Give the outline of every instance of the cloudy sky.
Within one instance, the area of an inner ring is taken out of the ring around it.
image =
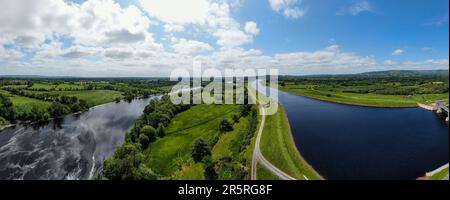
[[[169,76],[172,70],[179,67],[192,68],[192,61],[202,61],[206,67],[226,68],[278,68],[281,74],[301,75],[312,74],[340,74],[392,69],[449,69],[449,0],[416,1],[406,0],[213,0],[27,0],[0,0],[0,75],[46,75],[69,76],[131,76],[135,77],[152,76]]]

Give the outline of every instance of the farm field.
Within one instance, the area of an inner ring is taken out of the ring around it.
[[[14,95],[9,93],[9,92],[2,90],[0,90],[0,94],[4,94],[8,96],[11,100],[14,106],[14,107],[19,115],[25,113],[30,113],[33,107],[37,107],[43,109],[47,109],[50,107],[51,103],[52,102],[48,102],[36,99],[25,97]]]
[[[123,96],[121,92],[109,90],[81,90],[79,91],[51,91],[47,92],[43,91],[28,91],[31,93],[41,94],[44,93],[54,95],[62,95],[72,97],[72,96],[76,97],[81,100],[85,100],[88,104],[90,108],[91,107],[107,103],[112,102],[117,98],[123,98]]]
[[[183,171],[200,171],[191,169],[189,168],[200,168],[200,166],[193,164],[191,160],[191,150],[195,140],[201,137],[210,143],[219,133],[218,129],[220,122],[224,119],[230,119],[235,114],[239,114],[238,106],[234,105],[198,105],[185,112],[178,114],[171,122],[167,129],[167,134],[165,137],[158,140],[146,151],[145,155],[148,155],[147,162],[148,166],[152,166],[152,170],[156,173],[163,176],[170,176],[181,168],[181,171],[176,173],[176,176],[184,178]]]

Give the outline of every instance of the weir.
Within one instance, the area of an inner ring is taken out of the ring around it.
[[[442,100],[438,100],[435,105],[436,113],[440,114],[444,114],[447,115],[446,120],[448,123],[449,121],[449,108],[447,104]]]

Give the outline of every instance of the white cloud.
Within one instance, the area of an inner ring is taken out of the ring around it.
[[[3,61],[11,61],[19,59],[24,56],[26,55],[23,53],[14,49],[7,49],[2,46],[0,46],[0,62]]]
[[[296,71],[296,74],[304,74],[327,73],[357,72],[367,70],[376,66],[376,61],[374,57],[370,56],[366,56],[362,57],[355,54],[341,51],[338,45],[333,45],[328,47],[323,50],[312,52],[300,52],[281,54],[276,54],[275,58],[278,62],[281,68],[287,71]]]
[[[342,15],[349,14],[355,16],[363,12],[372,12],[373,10],[373,9],[369,1],[367,0],[357,0],[357,1],[350,5],[346,7],[341,8],[337,13],[337,15]]]
[[[231,48],[241,46],[252,42],[253,40],[252,36],[248,35],[243,32],[239,30],[231,30],[219,29],[219,30],[214,33],[215,34],[213,35],[220,39],[218,39],[217,44],[224,47],[229,48]]]
[[[209,44],[203,42],[191,40],[187,40],[183,38],[182,39],[172,38],[172,47],[176,52],[181,54],[184,55],[188,55],[201,52],[214,50],[213,49]]]
[[[132,5],[126,8],[121,8],[120,5],[111,0],[93,0],[87,1],[81,4],[69,4],[62,0],[35,0],[31,1],[23,0],[15,1],[0,1],[0,6],[2,10],[0,14],[0,35],[7,40],[8,43],[12,43],[18,46],[28,48],[36,48],[46,40],[62,36],[67,36],[73,39],[75,43],[86,45],[104,45],[114,43],[153,42],[152,36],[148,31],[150,22],[137,7]],[[3,12],[3,10],[8,10],[7,12]]]
[[[298,6],[301,2],[301,0],[269,0],[270,5],[272,9],[272,10],[283,15],[287,18],[293,19],[297,19],[303,16],[304,16],[305,11]]]
[[[402,49],[397,49],[393,51],[392,54],[393,56],[397,56],[402,55],[405,51]]]
[[[210,5],[208,0],[188,0],[190,1],[182,0],[138,0],[142,6],[147,12],[150,15],[159,19],[164,22],[170,23],[181,24],[196,23],[203,24],[207,19]]]
[[[250,34],[254,35],[258,35],[260,33],[260,29],[258,28],[256,23],[253,21],[248,21],[250,22],[246,22],[245,27],[245,31]]]
[[[176,10],[170,10],[163,1],[163,9],[152,14],[150,9],[141,10],[136,6],[123,7],[111,0],[90,0],[77,4],[61,0],[20,0],[12,1],[0,0],[0,61],[1,74],[22,74],[88,76],[168,76],[173,68],[180,67],[191,68],[192,60],[203,60],[207,67],[264,68],[279,68],[281,73],[298,75],[307,74],[340,73],[350,73],[390,69],[433,69],[448,68],[448,59],[400,62],[386,61],[380,63],[372,56],[366,56],[344,51],[338,46],[334,45],[313,52],[305,51],[268,55],[258,49],[246,49],[243,45],[249,45],[261,31],[255,21],[248,21],[242,24],[232,16],[234,9],[238,8],[241,0],[205,0],[207,7],[203,14],[184,19],[171,16]],[[288,18],[300,18],[303,11],[298,5],[302,2],[298,0],[270,0],[272,9]],[[202,6],[198,7],[197,1],[182,1],[178,1],[178,3],[191,5],[183,6],[186,10],[180,11],[180,15],[186,15],[196,9],[203,10]],[[166,46],[155,42],[152,31],[154,26],[165,30],[157,35],[161,39],[168,38]],[[188,30],[195,33],[182,36],[186,38],[174,38]],[[209,42],[199,41],[198,38],[207,38]],[[156,2],[162,0],[150,0]],[[211,46],[215,42],[216,47]],[[334,44],[334,40],[329,41]]]
[[[164,27],[165,32],[180,32],[184,31],[184,27],[183,25],[171,24],[165,24]]]

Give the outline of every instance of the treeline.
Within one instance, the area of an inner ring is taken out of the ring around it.
[[[20,113],[15,109],[13,104],[8,95],[0,94],[0,116],[8,120],[13,122],[17,120],[21,120],[25,121],[27,120],[36,121],[47,120],[51,118],[55,118],[63,116],[71,113],[80,111],[85,110],[89,108],[88,104],[84,100],[80,100],[75,97],[61,96],[55,99],[54,100],[51,105],[47,108],[36,105],[32,106],[31,109],[23,109]]]
[[[165,127],[167,127],[174,116],[179,113],[185,111],[191,107],[191,105],[174,105],[171,101],[169,96],[165,95],[160,100],[152,100],[144,110],[144,114],[136,121],[134,126],[126,135],[124,144],[118,148],[112,157],[106,160],[105,160],[102,174],[100,178],[112,180],[147,180],[156,179],[157,177],[148,166],[143,163],[144,158],[143,151],[147,149],[152,143],[166,135]]]
[[[6,124],[6,120],[8,120],[13,121],[16,117],[16,113],[17,113],[12,102],[8,96],[3,94],[0,94],[0,117],[2,121],[2,124]]]

